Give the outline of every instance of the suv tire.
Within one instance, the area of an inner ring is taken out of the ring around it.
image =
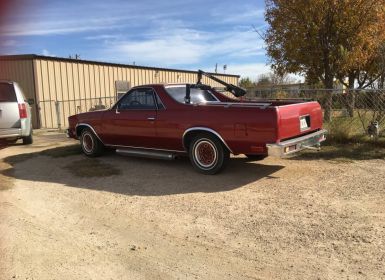
[[[33,132],[31,128],[30,134],[27,136],[22,138],[23,144],[24,145],[29,145],[33,143]]]

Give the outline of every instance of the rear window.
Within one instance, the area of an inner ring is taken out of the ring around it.
[[[208,90],[205,90],[194,88],[193,87],[190,91],[190,96],[191,102],[192,104],[199,103],[212,102],[216,102],[220,101]],[[181,103],[185,103],[186,90],[186,86],[169,86],[165,88],[169,95],[177,101]]]
[[[17,102],[17,99],[16,94],[14,88],[12,84],[4,83],[0,83],[0,102]]]

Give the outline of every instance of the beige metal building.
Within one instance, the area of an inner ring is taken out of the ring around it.
[[[195,83],[197,79],[197,72],[192,71],[138,66],[63,58],[34,55],[15,55],[11,56],[0,56],[0,80],[10,80],[17,81],[24,91],[26,96],[33,104],[33,124],[35,128],[63,128],[68,125],[67,118],[72,114],[110,107],[116,100],[119,95],[125,92],[131,87],[144,84],[161,83]],[[238,85],[239,75],[214,74],[219,78],[229,83]],[[203,82],[215,87],[223,86],[204,77]]]

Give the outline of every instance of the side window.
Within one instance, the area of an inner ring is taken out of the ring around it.
[[[162,102],[158,95],[159,94],[155,94],[158,107],[159,110],[165,109],[165,107]]]
[[[127,93],[119,102],[117,106],[118,109],[121,110],[140,109],[155,110],[157,109],[154,97],[154,93],[152,89],[137,89]]]

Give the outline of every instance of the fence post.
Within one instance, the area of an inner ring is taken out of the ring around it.
[[[61,130],[61,118],[60,105],[60,101],[55,101],[55,105],[57,120],[57,125],[59,130]]]
[[[326,91],[325,90],[326,94],[324,108],[324,121],[326,122],[330,122],[332,118],[332,111],[333,95],[333,91],[330,92]]]

